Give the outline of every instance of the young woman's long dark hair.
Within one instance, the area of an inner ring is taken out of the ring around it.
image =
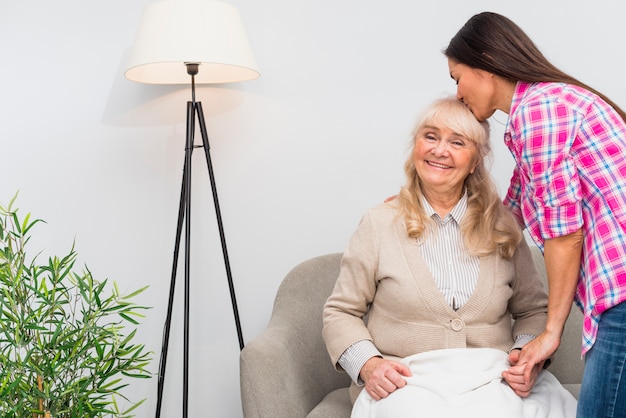
[[[511,20],[501,15],[491,12],[482,12],[471,17],[452,39],[447,47],[443,52],[450,59],[473,68],[477,68],[515,82],[519,81],[532,82],[559,82],[576,85],[595,93],[609,104],[621,115],[622,119],[626,121],[626,113],[616,104],[603,94],[560,70],[548,61],[524,31]]]

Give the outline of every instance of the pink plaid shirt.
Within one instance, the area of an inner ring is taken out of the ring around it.
[[[613,108],[595,94],[576,86],[557,83],[530,83],[519,82],[516,88],[505,133],[505,142],[517,162],[505,200],[506,204],[525,225],[536,244],[543,250],[544,240],[570,234],[582,227],[584,236],[583,255],[575,300],[584,313],[582,348],[583,355],[591,348],[595,340],[600,316],[606,310],[626,300],[626,125]]]

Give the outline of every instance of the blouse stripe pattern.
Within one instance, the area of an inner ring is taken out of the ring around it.
[[[478,279],[480,264],[479,257],[470,255],[463,242],[460,227],[460,223],[467,209],[467,196],[465,194],[451,212],[442,219],[424,198],[423,203],[426,212],[434,222],[436,226],[430,230],[426,239],[418,239],[418,249],[419,253],[425,261],[438,287],[448,304],[455,310],[461,308],[471,297]]]

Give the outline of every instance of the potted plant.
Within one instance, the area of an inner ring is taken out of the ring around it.
[[[13,210],[15,196],[7,208],[0,206],[0,417],[40,418],[87,417],[113,416],[118,417],[130,417],[133,410],[144,401],[132,402],[121,391],[128,386],[128,378],[149,378],[151,374],[147,369],[153,354],[145,351],[145,346],[135,342],[136,326],[146,307],[138,305],[131,300],[145,290],[147,286],[128,294],[121,294],[115,282],[95,280],[87,267],[77,273],[74,267],[77,255],[73,245],[67,254],[61,257],[53,256],[40,263],[36,257],[29,257],[26,250],[32,228],[42,221],[37,219],[31,220],[30,213],[20,219],[17,210]],[[131,405],[125,410],[117,403],[121,396]]]

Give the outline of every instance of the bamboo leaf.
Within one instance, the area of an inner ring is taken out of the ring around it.
[[[119,315],[123,318],[129,322],[130,322],[133,324],[138,324],[140,323],[126,313],[122,312],[120,312]]]

